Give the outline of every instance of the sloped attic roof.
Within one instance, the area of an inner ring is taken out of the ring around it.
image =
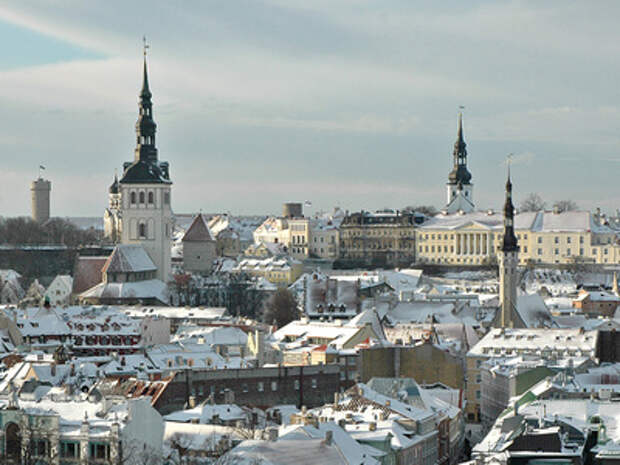
[[[154,271],[157,269],[152,260],[142,246],[136,245],[122,244],[124,245],[117,245],[110,256],[107,260],[102,270],[104,273],[113,272],[135,272]]]
[[[213,237],[210,231],[205,217],[201,213],[194,218],[192,223],[183,237],[182,241],[185,242],[191,241],[195,242],[214,241]]]

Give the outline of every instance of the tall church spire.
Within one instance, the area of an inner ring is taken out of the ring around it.
[[[157,150],[155,146],[155,142],[156,124],[153,119],[152,110],[151,92],[149,86],[148,78],[147,51],[149,47],[144,38],[143,61],[143,80],[139,104],[139,115],[136,124],[136,140],[135,161],[141,160],[152,163],[157,163]]]
[[[465,185],[470,184],[472,176],[471,175],[467,168],[467,155],[466,144],[463,137],[463,132],[462,113],[459,113],[457,135],[457,139],[454,145],[453,156],[453,168],[449,175],[449,183],[454,184],[460,184]]]
[[[463,121],[462,114],[460,111],[458,117],[457,139],[454,145],[453,154],[453,167],[449,175],[449,179],[447,185],[447,193],[446,212],[451,213],[461,212],[466,213],[474,211],[475,207],[473,199],[473,185],[471,182],[472,175],[467,168],[467,154],[466,145],[463,135]]]
[[[512,184],[510,174],[510,159],[509,157],[505,196],[504,215],[504,229],[502,245],[498,255],[499,262],[500,294],[500,308],[498,326],[503,327],[524,327],[525,325],[519,313],[517,305],[517,293],[518,275],[517,271],[519,250],[517,239],[514,232],[514,209],[512,201]]]
[[[507,178],[504,211],[504,234],[502,247],[502,251],[507,252],[513,252],[518,250],[518,243],[514,231],[514,207],[512,201],[512,184],[510,176],[510,164],[508,164],[508,173]]]

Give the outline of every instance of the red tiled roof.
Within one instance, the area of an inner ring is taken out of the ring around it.
[[[198,214],[194,219],[191,225],[186,232],[182,240],[183,242],[190,241],[212,241],[214,240],[210,231],[207,224],[206,218],[202,214]]]
[[[108,257],[94,256],[83,256],[77,258],[74,269],[74,275],[72,293],[75,294],[79,294],[89,289],[102,282],[102,269]]]

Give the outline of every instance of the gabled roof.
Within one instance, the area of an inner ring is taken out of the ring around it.
[[[212,241],[214,240],[208,226],[207,221],[203,214],[198,214],[194,219],[192,223],[183,237],[182,241],[185,242],[191,241],[193,242]]]
[[[142,246],[136,245],[122,244],[124,245],[117,245],[101,270],[105,273],[112,272],[134,272],[155,271],[156,267]]]
[[[72,293],[79,294],[91,288],[102,281],[102,269],[109,257],[97,256],[79,256],[77,258],[74,270],[74,276]]]

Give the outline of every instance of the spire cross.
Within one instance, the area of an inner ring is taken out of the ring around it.
[[[513,161],[514,156],[513,153],[510,153],[506,158],[507,168],[508,172],[508,176],[510,176],[510,170],[511,164]]]
[[[151,45],[147,44],[146,38],[147,37],[143,36],[143,52],[145,59],[147,55],[147,49],[149,49]]]

